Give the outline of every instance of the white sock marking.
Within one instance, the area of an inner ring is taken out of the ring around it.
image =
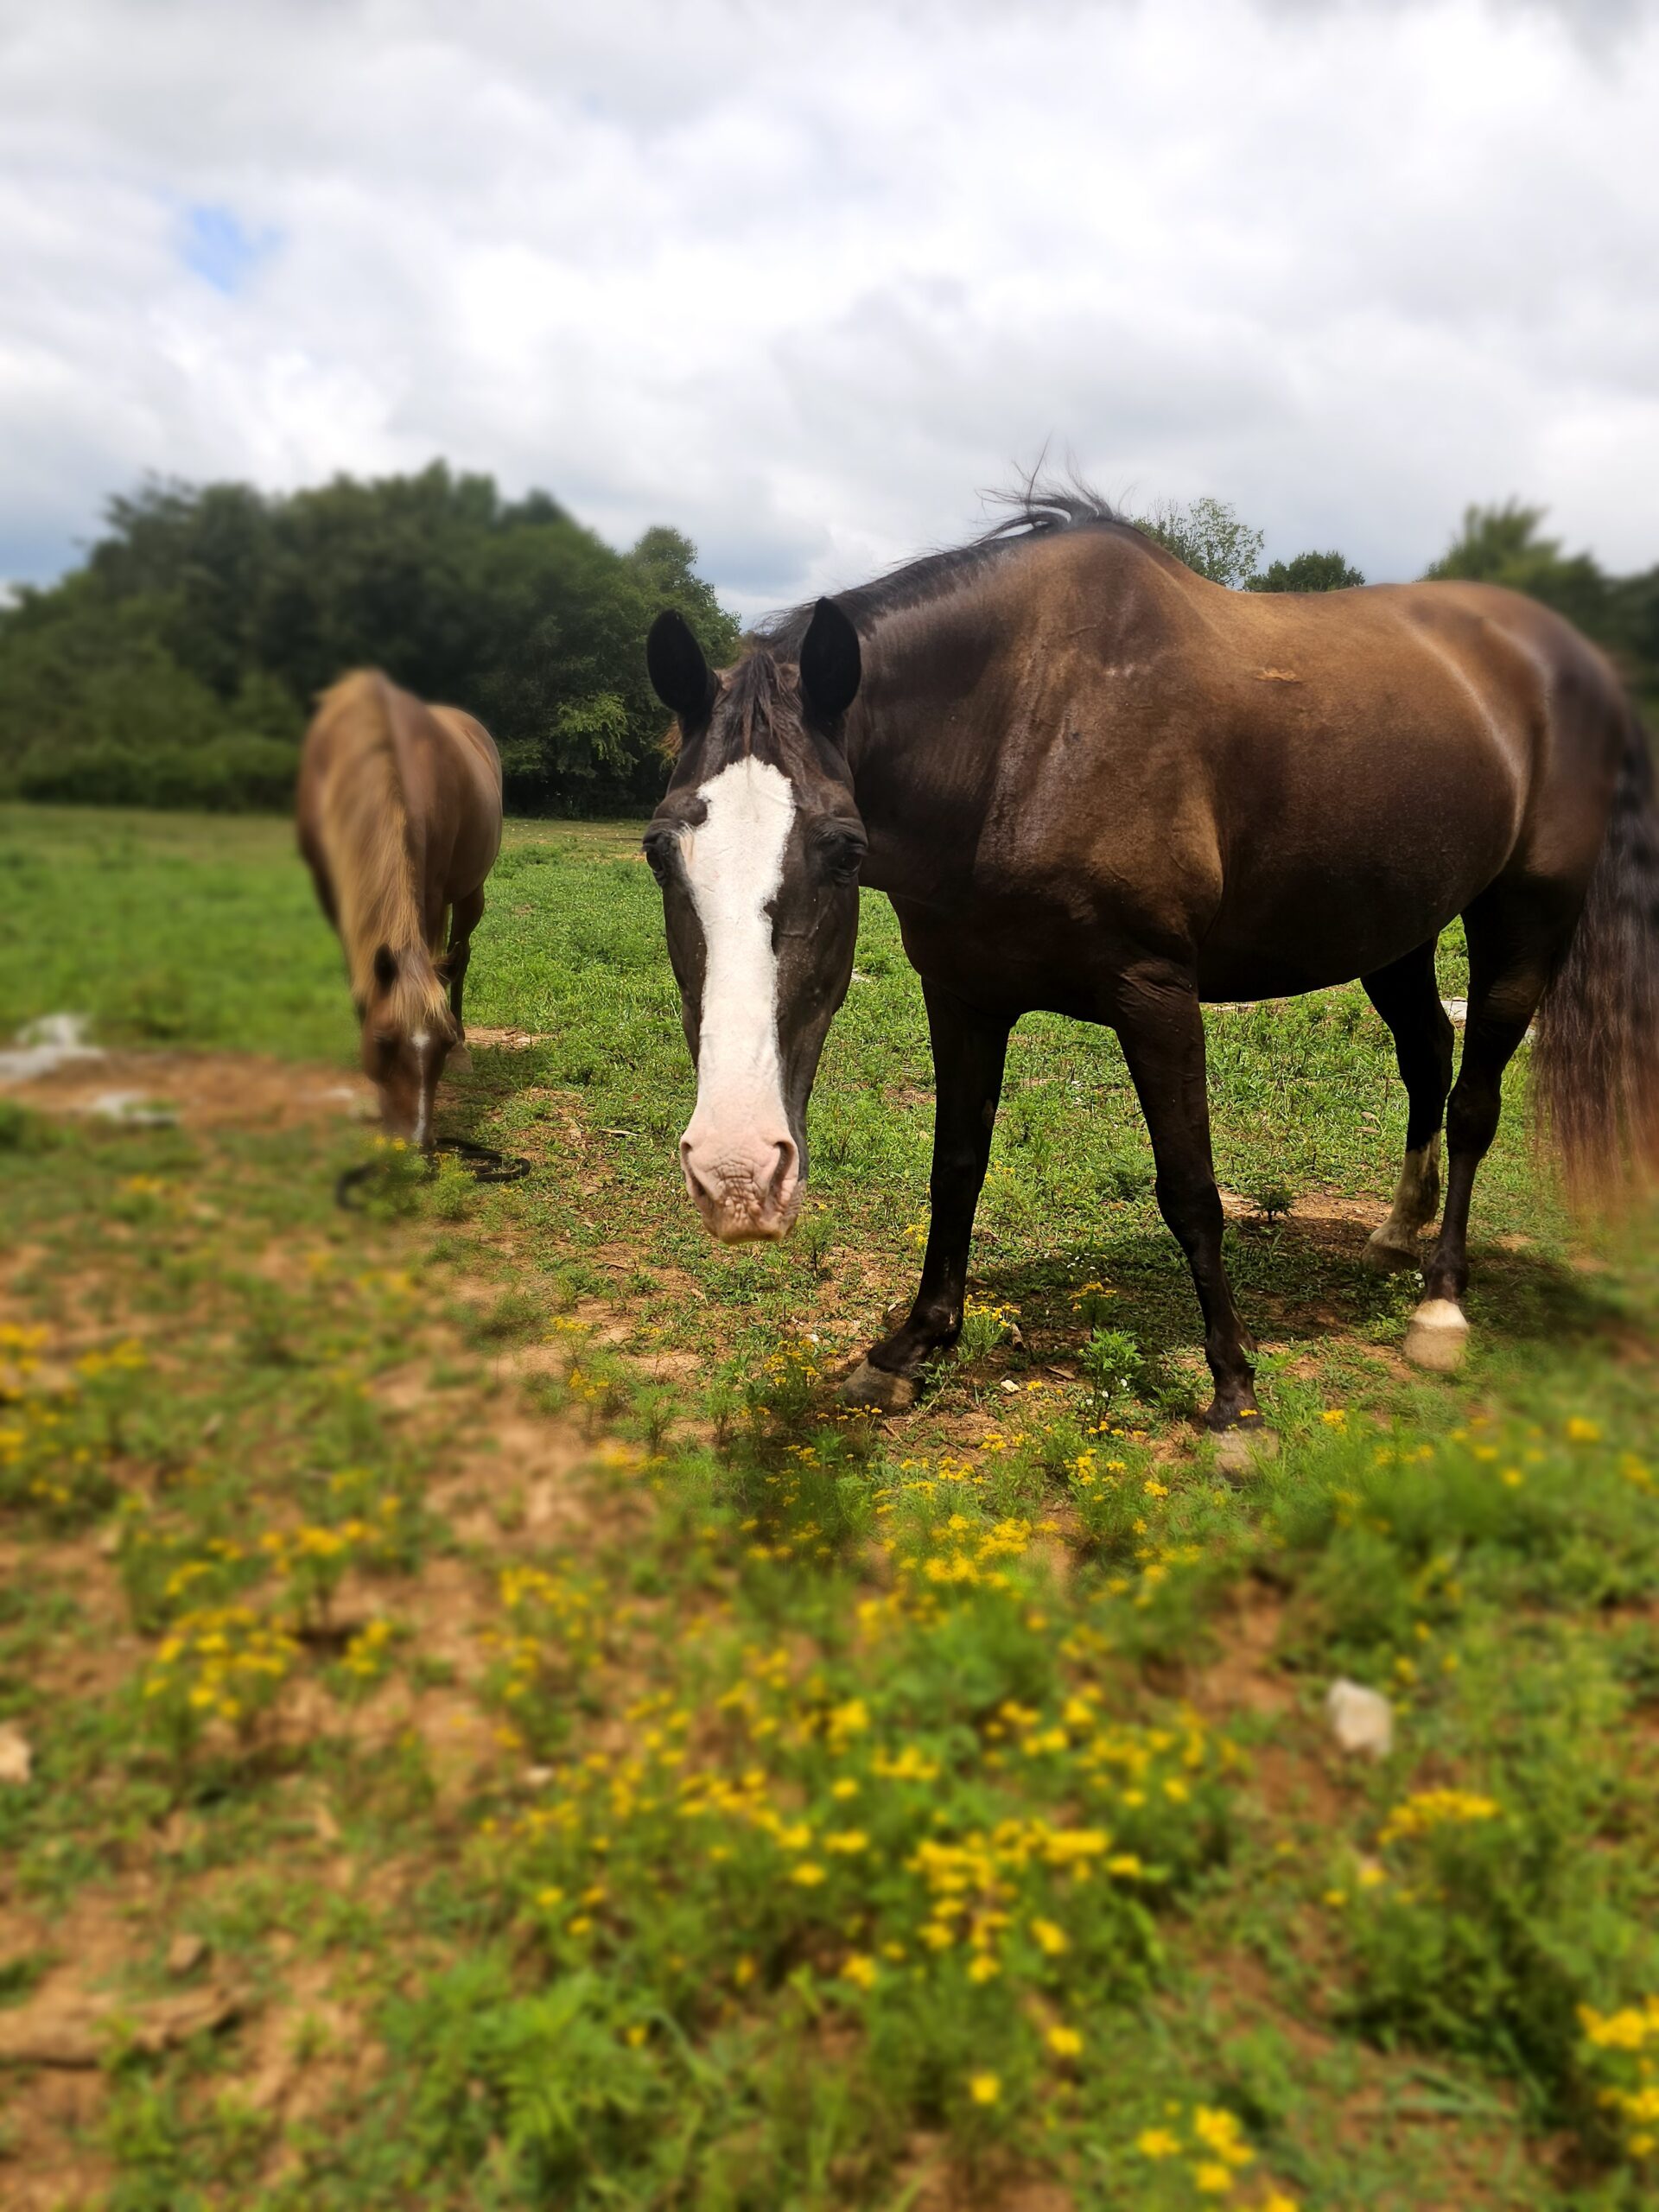
[[[1406,1153],[1389,1221],[1380,1233],[1385,1240],[1406,1247],[1414,1244],[1420,1230],[1432,1219],[1438,1198],[1438,1170],[1441,1138],[1436,1133],[1423,1147]],[[1435,1187],[1435,1201],[1431,1204],[1431,1182]]]
[[[768,905],[779,889],[795,803],[791,785],[778,768],[749,757],[733,762],[698,790],[708,810],[703,823],[686,831],[682,849],[692,899],[704,935],[706,967],[700,1026],[696,1105],[692,1125],[707,1131],[717,1155],[728,1142],[737,1160],[752,1153],[754,1135],[787,1133],[777,1033],[777,967]]]

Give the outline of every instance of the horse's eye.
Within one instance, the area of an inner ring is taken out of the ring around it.
[[[659,886],[666,887],[672,873],[677,837],[671,830],[649,833],[643,842],[645,856]]]
[[[855,880],[868,850],[868,842],[861,832],[850,827],[837,828],[823,837],[820,849],[824,868],[830,880],[838,884],[849,884]]]

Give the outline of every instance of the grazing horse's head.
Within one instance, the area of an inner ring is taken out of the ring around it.
[[[383,1126],[387,1135],[426,1148],[434,1141],[434,1101],[437,1085],[460,1032],[446,1000],[442,978],[423,945],[397,951],[384,944],[377,948],[367,988],[359,997],[363,1066],[378,1093]]]
[[[663,891],[670,957],[682,991],[683,1027],[697,1074],[696,1106],[679,1146],[687,1188],[709,1230],[724,1242],[779,1238],[789,1232],[799,1207],[806,1171],[804,1112],[827,1030],[850,982],[858,917],[858,874],[867,845],[840,743],[840,721],[856,693],[861,668],[857,632],[842,610],[821,599],[792,665],[760,645],[722,676],[712,672],[685,622],[671,611],[658,617],[648,641],[648,667],[655,690],[678,718],[682,745],[669,789],[645,836],[645,850]]]

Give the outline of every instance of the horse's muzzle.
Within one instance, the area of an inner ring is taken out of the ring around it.
[[[777,1241],[786,1236],[795,1222],[803,1194],[798,1148],[788,1135],[717,1142],[698,1139],[690,1129],[681,1141],[680,1154],[687,1190],[709,1232],[721,1242]]]

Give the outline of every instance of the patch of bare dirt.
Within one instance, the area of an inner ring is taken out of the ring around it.
[[[1260,1582],[1249,1579],[1236,1587],[1229,1611],[1218,1615],[1214,1624],[1225,1646],[1221,1658],[1189,1676],[1188,1696],[1197,1711],[1219,1720],[1240,1712],[1277,1716],[1292,1709],[1296,1701],[1294,1688],[1271,1663],[1285,1611],[1283,1597]]]
[[[372,1119],[376,1111],[373,1089],[359,1072],[314,1064],[285,1062],[257,1055],[156,1051],[107,1052],[96,1059],[72,1063],[48,1076],[11,1086],[7,1095],[34,1111],[54,1115],[95,1116],[101,1111],[100,1102],[124,1100],[165,1106],[187,1128],[281,1128],[336,1118]]]

